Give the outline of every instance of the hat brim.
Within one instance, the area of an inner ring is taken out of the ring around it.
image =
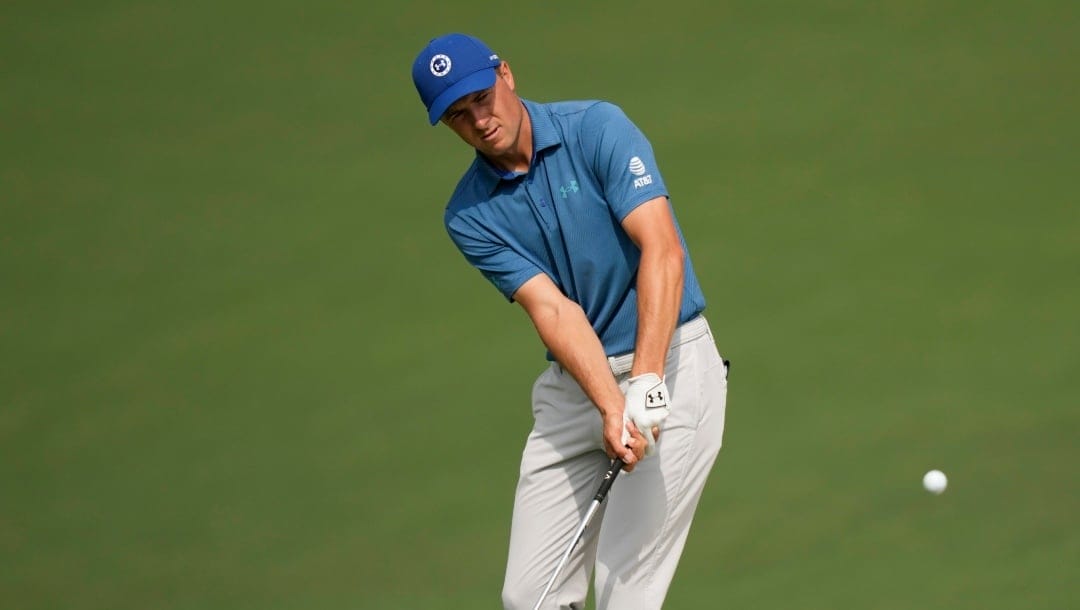
[[[429,108],[429,120],[432,126],[438,123],[445,111],[455,102],[466,95],[492,87],[496,83],[497,76],[494,68],[486,68],[465,77],[450,87],[437,97]]]

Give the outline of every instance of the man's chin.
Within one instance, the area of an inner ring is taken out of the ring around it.
[[[481,142],[476,148],[483,154],[488,157],[494,158],[503,156],[507,154],[509,150],[508,146],[502,144],[502,142],[497,141],[493,142]]]

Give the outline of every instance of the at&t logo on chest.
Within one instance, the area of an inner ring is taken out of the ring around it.
[[[653,180],[651,175],[646,175],[646,168],[642,160],[639,157],[635,156],[630,159],[628,168],[631,174],[636,177],[634,180],[634,187],[637,189],[652,184]]]

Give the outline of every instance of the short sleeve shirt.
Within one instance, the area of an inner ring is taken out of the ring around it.
[[[524,282],[541,273],[547,274],[565,295],[581,306],[609,356],[633,351],[636,339],[637,319],[636,276],[641,253],[620,225],[624,218],[641,204],[668,194],[649,142],[618,106],[602,101],[577,101],[542,104],[522,100],[532,123],[534,152],[529,170],[521,174],[503,174],[478,154],[458,184],[445,211],[444,223],[452,240],[466,258],[510,301]],[[679,323],[690,320],[704,310],[705,300],[687,253]]]

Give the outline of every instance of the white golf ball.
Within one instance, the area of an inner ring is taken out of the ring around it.
[[[923,485],[926,490],[934,494],[940,494],[945,491],[947,484],[947,477],[942,471],[934,469],[926,473],[923,478]]]

